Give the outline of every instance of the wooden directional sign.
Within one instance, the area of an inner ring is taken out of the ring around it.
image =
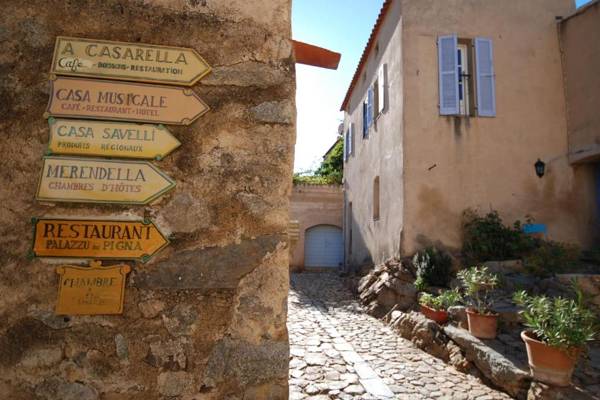
[[[60,75],[107,78],[121,80],[160,83],[191,86],[210,72],[210,67],[202,57],[193,49],[167,46],[120,42],[58,36],[56,40],[51,72]]]
[[[125,264],[102,267],[100,262],[92,262],[90,267],[85,267],[66,265],[59,266],[56,270],[60,277],[58,298],[55,311],[58,315],[89,315],[112,314],[122,314],[125,290],[125,279],[130,270],[130,266]]]
[[[37,193],[37,199],[41,201],[131,204],[147,204],[173,188],[176,184],[173,180],[149,162],[143,161],[109,160],[88,158],[64,157],[44,156],[42,172]]]
[[[169,241],[150,220],[140,221],[116,220],[72,219],[61,219],[43,218],[33,220],[34,226],[34,242],[32,251],[34,256],[39,257],[82,258],[131,260],[147,261],[154,254],[168,245]]]
[[[179,141],[162,125],[137,124],[133,123],[62,119],[55,119],[51,117],[49,121],[50,129],[50,136],[48,154],[65,154],[131,158],[154,159],[160,160],[180,145]]]
[[[188,125],[209,110],[208,106],[190,89],[178,87],[126,82],[118,82],[96,79],[88,79],[59,77],[51,82],[51,95],[45,116],[98,119],[107,120],[143,122],[183,125]]]

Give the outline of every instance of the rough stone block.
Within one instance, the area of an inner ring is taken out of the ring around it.
[[[251,240],[245,240],[238,244],[232,244],[227,246],[204,249],[184,250],[138,272],[135,277],[134,286],[143,289],[233,289],[237,287],[242,276],[253,270],[262,262],[265,255],[274,251],[279,243],[284,242],[285,238],[281,235],[267,235]]]
[[[465,330],[449,325],[444,327],[444,331],[453,341],[459,345],[468,360],[474,363],[487,379],[497,386],[513,396],[521,398],[525,397],[531,381],[529,373],[514,365],[512,362],[480,340],[472,336]]]

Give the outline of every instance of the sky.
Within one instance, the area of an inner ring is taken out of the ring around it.
[[[384,0],[293,0],[292,27],[294,39],[319,46],[342,54],[340,64],[337,70],[332,70],[296,64],[297,91],[296,95],[297,117],[297,133],[294,172],[303,172],[314,170],[319,166],[323,155],[336,140],[338,126],[342,121],[343,115],[339,109]],[[577,7],[581,6],[591,0],[575,0]]]
[[[294,171],[298,172],[317,169],[325,152],[329,149],[336,139],[338,126],[342,121],[343,115],[339,110],[344,97],[372,28],[378,15],[384,0],[293,0],[292,27],[294,39],[319,46],[342,54],[338,70],[332,70],[296,64],[297,91],[296,95],[297,117],[297,136]]]

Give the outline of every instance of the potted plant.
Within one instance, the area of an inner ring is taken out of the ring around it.
[[[458,272],[457,277],[461,280],[469,304],[466,310],[469,330],[472,335],[478,338],[487,339],[492,339],[496,337],[497,329],[497,322],[498,314],[493,312],[491,308],[492,304],[491,293],[498,285],[498,277],[494,274],[488,271],[487,267],[483,266],[481,267],[472,267]]]
[[[529,328],[521,333],[521,337],[526,345],[530,369],[534,378],[545,383],[561,386],[568,386],[579,355],[587,341],[593,340],[597,332],[597,328],[595,315],[583,305],[583,297],[580,290],[576,289],[576,299],[566,299],[561,297],[551,298],[544,296],[530,296],[524,291],[515,293],[514,298],[515,303],[523,308],[521,313],[525,326]]]
[[[443,324],[447,322],[448,318],[448,314],[447,309],[450,307],[459,303],[461,299],[460,293],[456,290],[447,290],[442,292],[437,296],[427,293],[422,293],[419,299],[420,308],[423,315],[439,324]]]

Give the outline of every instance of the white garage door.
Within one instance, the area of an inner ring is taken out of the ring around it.
[[[305,235],[305,266],[310,267],[337,267],[343,264],[343,254],[344,250],[342,229],[329,225],[319,225],[307,229]]]

